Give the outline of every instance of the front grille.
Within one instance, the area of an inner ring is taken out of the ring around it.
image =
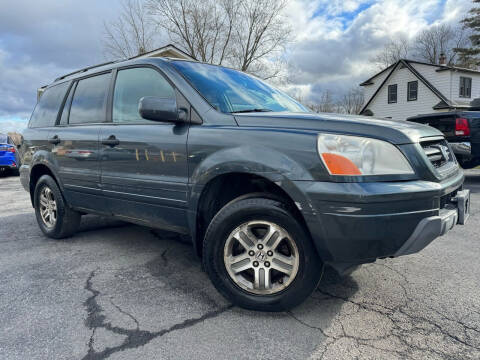
[[[455,158],[446,140],[442,139],[442,140],[433,140],[425,141],[421,142],[421,145],[427,157],[432,164],[435,169],[439,170],[447,165],[451,165],[455,164]]]

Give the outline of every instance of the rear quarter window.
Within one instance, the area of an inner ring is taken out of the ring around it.
[[[69,124],[100,123],[105,121],[105,109],[108,85],[110,81],[111,73],[102,74],[80,80],[75,89],[70,109],[69,120]]]
[[[32,128],[47,127],[54,126],[57,118],[58,113],[68,88],[69,82],[63,83],[47,88],[42,95],[33,112],[29,123],[29,127]]]

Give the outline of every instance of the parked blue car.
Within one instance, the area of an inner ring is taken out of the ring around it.
[[[0,174],[10,169],[14,174],[18,175],[19,164],[17,151],[14,143],[12,139],[8,136],[4,134],[0,134]]]

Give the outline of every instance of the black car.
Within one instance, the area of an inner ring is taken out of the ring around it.
[[[91,213],[112,216],[134,223],[166,229],[190,236],[195,251],[202,259],[205,270],[218,290],[232,302],[246,308],[270,311],[284,310],[299,304],[316,288],[326,263],[342,273],[379,258],[400,256],[417,252],[458,223],[464,223],[468,215],[469,192],[463,188],[464,175],[442,134],[429,126],[356,116],[311,113],[298,102],[262,81],[239,71],[198,62],[153,58],[114,63],[86,69],[59,78],[45,90],[23,135],[24,160],[21,169],[21,182],[30,195],[40,229],[50,238],[65,238],[77,231],[82,213]],[[442,149],[440,158],[431,149]]]
[[[454,111],[450,112],[445,112],[419,115],[406,120],[431,126],[442,132],[449,143],[461,166],[465,169],[473,168],[480,165],[480,111]]]

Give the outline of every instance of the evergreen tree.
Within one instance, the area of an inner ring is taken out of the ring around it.
[[[472,33],[469,38],[470,38],[470,47],[458,48],[454,49],[458,55],[458,65],[467,67],[474,68],[480,64],[480,58],[479,60],[480,50],[480,7],[473,7],[469,12],[469,16],[462,20],[462,22],[466,28],[470,29]],[[480,0],[472,0],[475,4],[480,4]]]

